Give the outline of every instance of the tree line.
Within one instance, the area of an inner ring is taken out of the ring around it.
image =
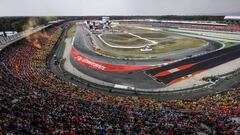
[[[51,20],[57,19],[54,17],[0,17],[0,31],[4,32],[5,31],[15,31],[19,32],[29,28],[30,27],[32,27],[43,24],[46,24]]]
[[[193,16],[181,16],[171,15],[167,15],[165,16],[110,16],[109,15],[110,19],[114,20],[131,19],[149,19],[166,20],[177,20],[194,21],[218,21],[220,22],[224,20],[224,16]],[[103,17],[101,16],[61,16],[57,18],[59,18],[67,20],[69,19],[72,20],[79,20],[77,19],[83,20],[100,19]]]
[[[46,24],[50,21],[53,20],[59,19],[70,20],[89,20],[96,19],[98,20],[102,18],[102,16],[59,16],[57,17],[0,17],[0,31],[4,31],[2,32],[9,31],[18,31],[16,32],[22,31],[29,28],[29,27],[33,27],[37,25]],[[181,16],[170,15],[166,16],[109,16],[111,20],[131,19],[148,19],[167,20],[179,20],[198,21],[222,21],[224,20],[224,16]]]

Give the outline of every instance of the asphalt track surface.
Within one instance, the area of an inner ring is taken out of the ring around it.
[[[240,46],[238,45],[236,45],[225,49],[219,50],[214,52],[199,56],[195,57],[194,57],[187,59],[174,63],[161,67],[152,69],[153,70],[147,70],[146,73],[153,76],[161,72],[165,71],[179,67],[190,64],[195,64],[206,60],[212,58],[223,55],[227,53],[230,53],[236,50],[240,49]]]
[[[78,63],[71,57],[71,61],[72,65],[80,71],[92,77],[108,82],[115,84],[118,84],[130,86],[142,89],[157,89],[163,87],[164,85],[168,81],[160,80],[162,78],[154,78],[145,73],[145,70],[140,70],[121,72],[122,71],[116,72],[111,72],[92,69]],[[77,27],[77,31],[75,35],[75,39],[73,47],[80,53],[85,56],[94,60],[111,64],[132,65],[151,65],[165,63],[167,62],[162,60],[164,59],[134,60],[130,60],[116,59],[104,56],[102,56],[94,52],[91,43],[89,36],[89,32],[84,25],[78,25]],[[197,51],[197,53],[205,53],[207,49],[207,51],[211,51],[217,49],[222,46],[219,42],[209,41],[209,45],[208,46],[206,46],[210,48],[204,48],[203,46],[203,50]],[[195,55],[192,51],[188,51],[190,52],[182,54],[177,54],[174,53],[168,56],[169,59],[177,59],[184,58],[189,55]]]
[[[175,72],[165,76],[157,77],[157,80],[164,83],[164,84],[168,84],[175,80],[176,80],[182,77],[185,77],[191,74],[196,73],[200,71],[203,71],[217,66],[228,62],[232,60],[236,59],[240,57],[240,46],[237,46],[239,47],[235,49],[237,50],[230,51],[218,56],[213,57],[209,57],[209,58],[198,63],[189,68]]]
[[[81,65],[74,60],[72,59],[70,59],[72,65],[77,69],[83,73],[95,78],[106,82],[110,82],[110,83],[123,85],[127,86],[136,87],[142,89],[157,89],[163,87],[164,85],[154,80],[150,77],[144,73],[144,70],[131,71],[127,72],[111,72],[99,70],[95,70],[82,65]]]
[[[101,80],[115,84],[119,84],[128,86],[137,87],[143,89],[154,89],[164,86],[144,73],[144,70],[141,70],[124,72],[118,71],[120,72],[111,72],[100,70],[96,70],[85,66],[80,64],[74,60],[71,55],[72,60],[71,58],[70,60],[72,65],[76,68],[83,73],[95,78]],[[87,37],[88,31],[84,30],[84,26],[82,25],[78,25],[74,45],[73,47],[80,53],[85,56],[94,60],[104,62],[111,64],[135,65],[137,61],[127,60],[116,60],[116,59],[103,56],[101,56],[92,51],[91,49],[89,37]],[[141,61],[146,64],[150,64],[146,60]]]

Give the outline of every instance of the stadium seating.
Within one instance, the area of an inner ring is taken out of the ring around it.
[[[43,31],[32,35],[28,38],[19,41],[1,51],[0,56],[0,122],[0,133],[7,134],[13,133],[18,134],[59,134],[63,135],[72,134],[132,134],[138,134],[142,135],[147,134],[191,134],[201,132],[208,134],[237,134],[237,130],[239,130],[240,124],[233,121],[233,118],[240,118],[240,89],[234,89],[228,92],[216,95],[193,100],[180,100],[160,102],[148,98],[113,96],[103,94],[89,90],[78,88],[59,78],[50,71],[47,67],[47,58],[59,37],[63,29],[64,25],[54,26]],[[42,48],[36,48],[33,43],[37,39]]]
[[[172,28],[187,28],[196,29],[209,30],[222,31],[226,31],[239,32],[240,30],[240,25],[220,25],[206,24],[202,24],[186,23],[180,23],[164,22],[137,22],[131,21],[133,22],[121,22],[121,24],[137,24],[141,23],[147,25],[155,27]]]
[[[153,26],[164,27],[170,27],[172,26],[180,28],[184,28],[199,29],[208,30],[223,31],[231,31],[235,32],[240,31],[240,26],[238,25],[225,25],[227,26],[223,25],[224,26],[220,25],[207,25],[191,24],[182,24],[166,23],[159,23],[157,24],[153,24]]]

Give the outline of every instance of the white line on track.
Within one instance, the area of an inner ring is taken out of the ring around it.
[[[112,45],[106,42],[102,37],[103,34],[99,34],[98,37],[103,43],[113,48],[120,48],[131,49],[136,48],[137,49],[145,47],[147,45],[137,46],[118,46]],[[128,32],[127,34],[131,35],[140,39],[145,40],[151,43],[152,44],[146,44],[150,46],[158,44],[158,42],[145,38],[142,37],[138,35],[131,33]]]

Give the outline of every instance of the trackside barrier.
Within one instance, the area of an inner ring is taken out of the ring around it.
[[[240,72],[240,68],[239,68],[234,71],[220,75],[217,76],[222,77],[234,74]]]

